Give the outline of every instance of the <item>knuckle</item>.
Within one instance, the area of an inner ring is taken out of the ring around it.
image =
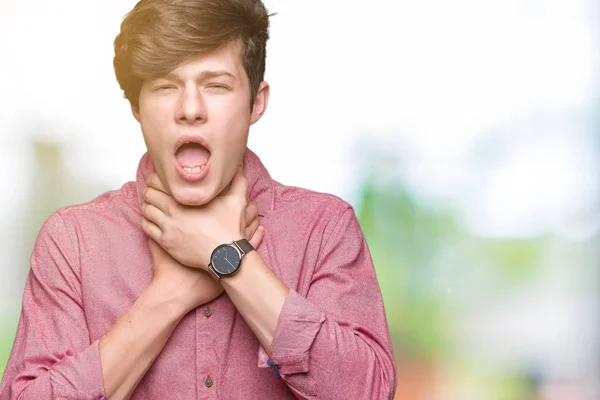
[[[172,244],[173,240],[173,236],[171,230],[166,227],[164,228],[163,228],[160,235],[161,243],[164,246],[168,246]]]
[[[170,251],[173,249],[173,245],[174,243],[170,235],[162,234],[161,237],[161,244],[164,249],[168,251]]]

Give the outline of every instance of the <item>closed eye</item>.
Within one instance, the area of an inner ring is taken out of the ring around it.
[[[227,91],[231,89],[229,86],[222,84],[210,84],[205,87],[208,89],[220,91]]]
[[[163,91],[174,90],[177,88],[173,85],[162,85],[154,88],[154,91]]]

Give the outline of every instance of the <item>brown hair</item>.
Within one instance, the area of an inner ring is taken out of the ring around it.
[[[191,58],[214,51],[233,40],[241,40],[242,46],[241,58],[250,83],[250,107],[252,107],[259,85],[264,80],[266,52],[266,44],[269,37],[269,15],[261,0],[140,0],[122,21],[121,30],[114,42],[115,54],[113,62],[118,83],[132,106],[137,109],[139,105],[139,95],[142,83],[146,79],[166,74]]]

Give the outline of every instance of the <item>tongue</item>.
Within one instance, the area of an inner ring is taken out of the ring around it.
[[[186,167],[194,167],[199,166],[207,162],[210,155],[207,149],[202,146],[198,144],[184,144],[179,150],[176,155],[177,160],[181,166]]]

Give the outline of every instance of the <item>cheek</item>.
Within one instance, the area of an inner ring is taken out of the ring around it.
[[[158,116],[163,115],[161,112],[146,110],[140,119],[140,123],[145,142],[149,150],[153,150],[164,149],[164,142],[167,137],[168,128],[164,118],[158,118]]]
[[[235,104],[228,108],[221,108],[218,113],[212,114],[219,122],[221,134],[220,137],[222,143],[226,143],[227,145],[239,147],[239,145],[245,145],[245,140],[247,139],[248,131],[250,124],[250,113],[247,107],[240,106],[240,104]]]
[[[164,147],[162,143],[161,135],[159,134],[160,130],[150,123],[142,121],[141,127],[144,141],[153,161],[158,161],[158,157]]]
[[[228,184],[233,177],[239,164],[241,164],[246,149],[250,119],[250,113],[248,109],[236,105],[225,112],[212,114],[213,119],[219,122],[219,128],[212,133],[218,133],[213,137],[214,161],[215,171],[220,175],[221,185],[221,190]]]

